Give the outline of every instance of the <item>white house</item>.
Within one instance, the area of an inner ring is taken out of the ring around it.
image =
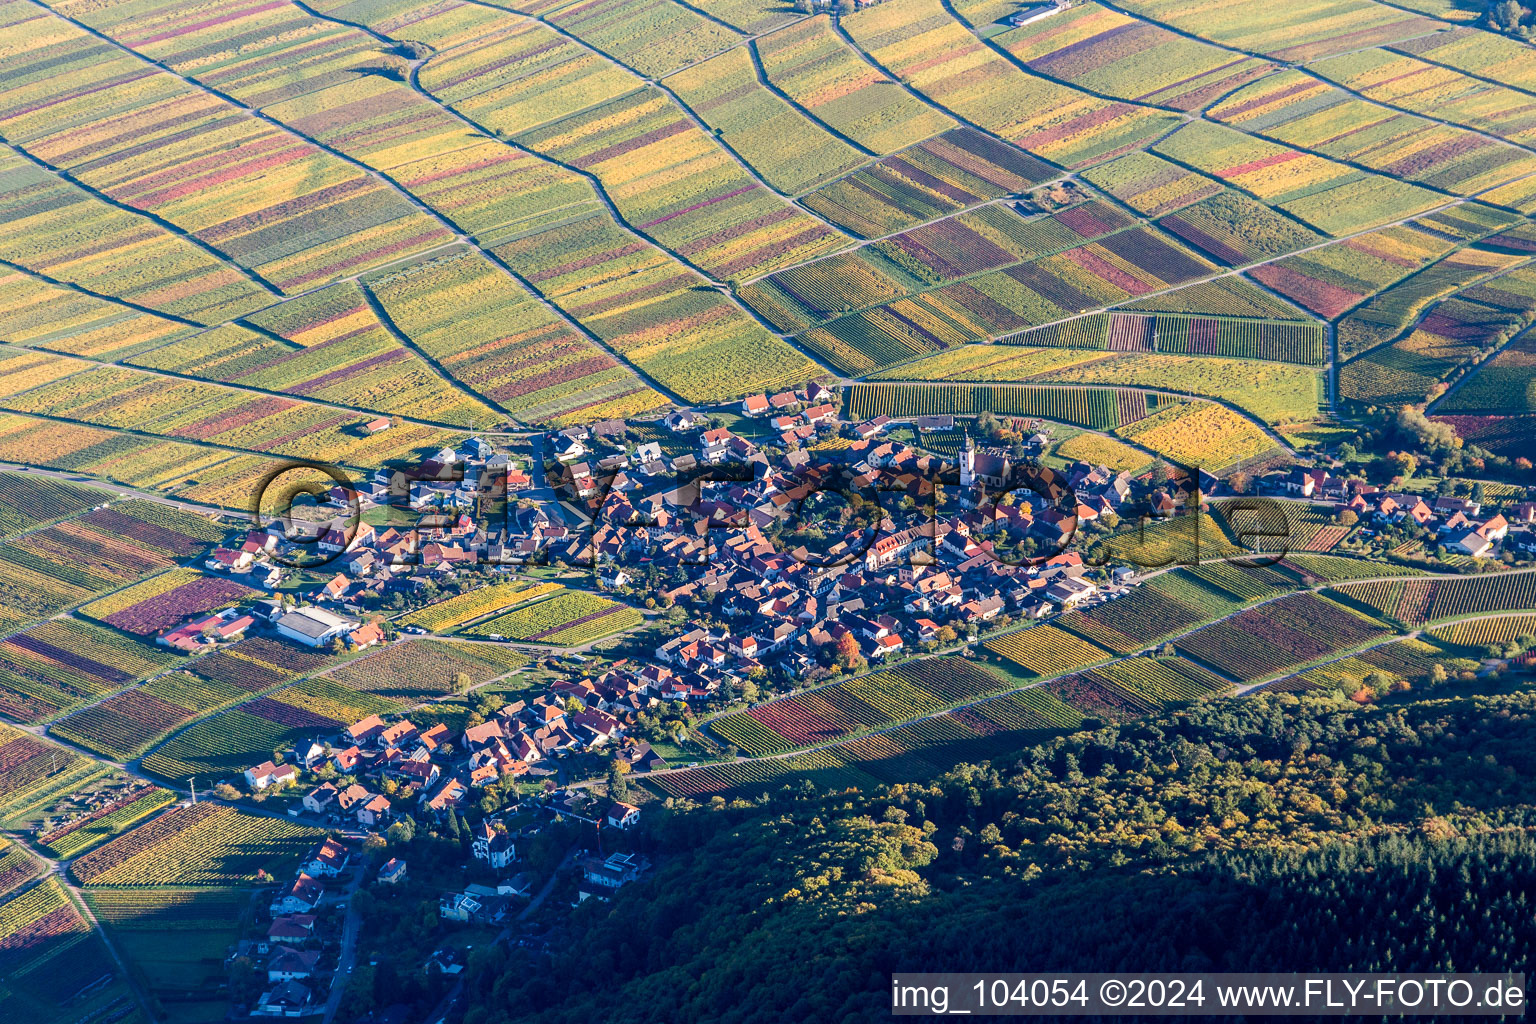
[[[309,858],[301,871],[315,877],[339,875],[345,868],[349,859],[349,852],[346,847],[333,838],[327,837],[311,851]]]
[[[270,912],[275,917],[290,914],[307,913],[313,910],[320,901],[324,893],[324,885],[309,875],[301,872],[295,880],[274,899],[270,906]]]
[[[1089,581],[1063,576],[1045,589],[1045,597],[1067,609],[1073,606],[1097,592],[1097,587]]]
[[[487,822],[482,822],[473,830],[472,855],[477,859],[485,861],[492,869],[498,870],[508,867],[515,859],[515,849],[513,841],[509,835],[494,828]]]
[[[629,804],[615,801],[608,810],[606,817],[610,826],[624,830],[629,830],[638,824],[640,813],[638,808]]]
[[[338,793],[337,787],[332,782],[325,782],[305,795],[302,801],[304,808],[310,812],[316,814],[324,813],[335,803]]]
[[[313,1012],[309,1005],[312,999],[311,990],[300,982],[291,980],[281,982],[272,989],[262,994],[258,1002],[258,1006],[251,1011],[252,1016],[273,1017],[299,1017]]]
[[[269,761],[248,769],[243,774],[248,786],[254,791],[264,790],[271,786],[281,786],[294,782],[297,778],[297,771],[292,765],[278,766]]]
[[[278,951],[267,963],[267,976],[269,982],[292,981],[311,977],[322,954],[319,950],[300,951],[285,948]]]
[[[455,893],[440,899],[439,914],[443,919],[467,922],[480,912],[482,904],[472,896],[466,893]]]
[[[586,857],[582,862],[583,877],[585,881],[610,889],[616,889],[637,878],[643,866],[633,854],[616,852],[603,859],[593,856]]]
[[[279,634],[298,643],[311,647],[321,647],[348,634],[360,624],[356,622],[319,608],[301,608],[286,614],[277,620],[276,627]]]

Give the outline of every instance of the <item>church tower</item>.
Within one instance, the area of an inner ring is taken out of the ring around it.
[[[960,484],[964,489],[973,486],[975,479],[975,460],[976,456],[974,442],[967,429],[963,446],[960,455]]]

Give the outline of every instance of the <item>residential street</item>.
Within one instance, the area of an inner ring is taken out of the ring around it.
[[[347,908],[336,971],[321,1024],[331,1024],[335,1016],[350,979],[350,973],[355,964],[357,939],[361,923],[360,914],[352,907],[352,898],[361,887],[371,865],[368,857],[362,855],[354,871],[354,877],[345,890],[343,899]]]

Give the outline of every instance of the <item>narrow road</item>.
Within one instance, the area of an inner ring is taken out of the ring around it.
[[[1476,363],[1466,366],[1461,374],[1445,393],[1425,407],[1425,414],[1433,414],[1438,406],[1450,398],[1481,370],[1510,348],[1527,339],[1536,328],[1533,326],[1517,332],[1509,339],[1494,349]]]
[[[356,960],[356,945],[362,917],[352,906],[352,898],[360,888],[370,866],[370,858],[365,854],[360,854],[354,869],[354,877],[343,893],[343,901],[347,907],[336,968],[321,1024],[332,1024],[348,985]]]
[[[553,890],[558,881],[560,872],[572,863],[578,850],[574,846],[568,850],[555,870],[539,891],[516,917],[502,928],[493,941],[499,944],[508,943],[514,924],[528,919],[539,907]],[[424,1019],[423,1024],[437,1024],[445,1019],[460,997],[465,982],[462,974],[452,987]],[[331,1024],[328,1018],[325,1024]]]

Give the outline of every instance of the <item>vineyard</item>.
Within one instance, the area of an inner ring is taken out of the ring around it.
[[[0,824],[23,813],[26,805],[43,802],[60,792],[68,792],[91,774],[104,774],[105,770],[89,760],[54,744],[42,742],[21,731],[0,723]]]
[[[561,647],[575,646],[637,625],[644,619],[640,612],[597,595],[567,590],[552,584],[543,584],[561,591],[554,596],[478,624],[465,632],[474,636],[494,636]]]
[[[1178,639],[1174,645],[1181,653],[1240,682],[1260,681],[1282,670],[1313,661],[1384,638],[1387,634],[1385,627],[1312,593],[1301,593],[1266,603]]]
[[[188,671],[212,683],[226,684],[248,693],[259,692],[298,676],[316,671],[331,660],[326,654],[269,637],[256,636],[191,661],[187,666]]]
[[[1470,577],[1400,581],[1380,580],[1342,586],[1335,592],[1345,601],[1411,627],[1443,620],[1486,613],[1536,609],[1536,573],[1499,573]]]
[[[1431,635],[1450,644],[1462,647],[1483,647],[1495,644],[1504,644],[1522,637],[1527,638],[1536,637],[1536,615],[1513,615],[1509,616],[1496,616],[1465,622],[1431,631]]]
[[[101,490],[48,479],[7,472],[0,474],[0,536],[7,536],[46,523],[72,516],[100,502],[106,496]]]
[[[1300,582],[1296,577],[1263,568],[1239,569],[1227,563],[1215,562],[1193,568],[1182,568],[1153,577],[1126,596],[1091,609],[1064,613],[1052,625],[1076,634],[1119,655],[1138,652],[1173,634],[1239,609],[1242,605],[1292,589]]]
[[[555,583],[541,583],[531,584],[518,582],[498,584],[471,590],[402,616],[399,622],[404,625],[417,625],[435,632],[450,630],[479,617],[528,602],[563,589],[562,585]]]
[[[129,690],[75,713],[55,723],[51,728],[53,734],[113,759],[126,761],[144,752],[158,740],[183,724],[219,708],[234,704],[248,696],[245,691],[229,684],[203,680],[183,671],[158,678],[135,689]]]
[[[313,727],[287,726],[241,707],[236,707],[191,725],[154,749],[142,759],[143,770],[181,785],[194,777],[211,781],[237,775],[246,768],[270,757],[271,752],[315,732]],[[298,719],[298,709],[283,705],[271,713]]]
[[[1159,454],[1175,465],[1201,468],[1215,474],[1237,463],[1270,453],[1276,446],[1269,436],[1244,417],[1222,406],[1207,402],[1198,402],[1172,408],[1117,431],[1119,435]]]
[[[227,607],[260,593],[232,580],[204,575],[197,570],[178,568],[89,604],[81,609],[81,613],[123,630],[140,635],[151,635],[173,627],[194,615]]]
[[[491,643],[480,644],[414,639],[406,643],[391,645],[366,657],[348,662],[325,674],[325,678],[349,687],[388,698],[416,700],[442,696],[452,692],[455,678],[460,673],[468,675],[474,687],[528,664],[528,657],[506,646]]]
[[[329,734],[368,715],[398,711],[401,701],[361,690],[321,676],[315,676],[195,722],[149,753],[142,761],[143,770],[183,784],[192,777],[215,779],[231,776],[269,757],[271,752],[317,734]]]
[[[749,754],[773,753],[841,738],[853,732],[877,728],[935,712],[1006,687],[1005,678],[955,659],[927,659],[762,704],[750,710],[717,718],[708,725],[711,732]]]
[[[6,980],[5,1006],[8,1013],[29,1021],[66,1024],[83,1011],[88,1017],[111,1012],[132,1012],[132,1000],[105,946],[76,908],[58,880],[50,877],[29,889],[0,902],[0,975]]]
[[[985,698],[983,688],[958,697],[971,702],[960,708],[793,756],[702,767],[650,777],[649,781],[670,796],[696,798],[717,795],[750,797],[807,779],[828,790],[926,780],[964,763],[976,763],[1003,756],[1082,725],[1085,715],[1122,721],[1130,715],[1223,695],[1232,685],[1193,663],[1177,658],[1136,658],[1048,684]],[[829,741],[849,732],[827,717],[839,684],[711,721],[709,729],[747,753],[778,753],[814,739],[806,730],[813,722]],[[924,678],[931,680],[958,672],[961,679],[988,674],[948,657],[902,667],[932,666]],[[783,712],[776,710],[771,731],[760,712],[787,704]],[[956,698],[961,689],[950,689],[945,696]],[[826,693],[827,701],[808,701]]]
[[[1128,393],[1106,388],[1045,388],[1016,386],[887,384],[852,384],[845,389],[846,415],[858,421],[883,414],[899,420],[920,416],[948,414],[966,416],[989,412],[1001,415],[1043,417],[1097,430],[1113,430],[1121,425],[1121,396]],[[1145,395],[1147,409],[1176,408],[1179,400],[1152,394]]]
[[[230,888],[187,888],[127,889],[93,888],[84,893],[87,903],[98,920],[115,929],[151,929],[175,932],[225,926],[237,919],[249,900],[247,892]]]
[[[169,791],[152,787],[144,787],[115,802],[102,808],[90,817],[72,823],[67,827],[39,837],[39,841],[59,860],[68,860],[114,837],[132,827],[143,819],[175,802],[177,796]]]
[[[1368,677],[1384,675],[1390,679],[1403,681],[1413,686],[1432,681],[1433,668],[1438,665],[1451,671],[1475,669],[1479,662],[1457,657],[1441,645],[1416,639],[1402,639],[1350,657],[1339,659],[1265,685],[1262,689],[1268,692],[1298,692],[1310,690],[1336,690],[1345,695],[1355,694],[1363,687]]]
[[[173,564],[169,558],[98,528],[85,519],[75,519],[30,532],[0,544],[0,628],[12,630],[54,614],[67,607],[161,572]]]
[[[262,870],[275,877],[285,877],[305,850],[322,834],[317,830],[266,817],[245,814],[227,807],[203,803],[172,810],[76,859],[70,866],[72,876],[83,885],[122,887],[170,885],[222,886],[249,882]]]
[[[1054,623],[1047,624],[1008,634],[985,642],[984,646],[1035,675],[1048,676],[1070,671],[1108,659],[1111,654],[1097,645],[1072,634]]]
[[[420,609],[392,594],[435,574],[347,562],[349,611],[433,635],[335,655],[259,635],[181,656],[154,639],[191,618],[268,597],[311,599],[315,576],[284,570],[263,591],[201,568],[213,544],[243,544],[244,512],[281,465],[332,463],[360,488],[481,434],[525,461],[534,428],[584,426],[609,439],[658,441],[674,462],[697,442],[661,417],[688,405],[773,452],[784,425],[736,417],[742,397],[833,382],[842,421],[891,417],[889,440],[952,456],[977,421],[918,435],[916,416],[1009,417],[1057,422],[1051,468],[1082,460],[1136,477],[1133,503],[1198,466],[1240,495],[1271,493],[1277,467],[1346,464],[1385,487],[1447,486],[1518,516],[1536,443],[1536,69],[1525,7],[1479,0],[1298,0],[1269,8],[1236,0],[787,2],[762,0],[40,1],[7,6],[0,35],[0,463],[44,472],[0,471],[0,719],[0,808],[0,828],[67,862],[133,977],[123,974],[56,878],[37,879],[22,847],[0,840],[0,1017],[32,1024],[224,1021],[249,1007],[224,965],[265,873],[284,878],[313,833],[281,819],[176,799],[137,775],[206,788],[361,718],[417,708],[457,729],[489,712],[487,698],[637,659],[677,618],[556,582],[447,583]],[[647,775],[643,785],[691,799],[922,781],[1080,728],[1110,727],[1258,686],[1361,701],[1433,678],[1536,631],[1536,573],[1454,555],[1434,574],[1346,554],[1385,536],[1319,502],[1283,502],[1271,521],[1198,493],[1174,516],[1149,520],[1111,500],[1076,519],[1087,559],[1139,573],[1042,625],[1029,618],[958,655],[908,660],[711,717],[702,729],[752,759]],[[800,444],[809,481],[823,460],[926,466],[841,427]],[[1389,464],[1415,441],[1410,408],[1457,435],[1389,484]],[[757,575],[838,605],[857,581],[769,568]],[[1011,849],[945,835],[943,858],[1008,858]],[[1394,537],[1382,557],[1428,566],[1437,545]],[[636,499],[672,500],[649,463],[629,471]],[[1013,615],[1037,590],[996,575]],[[875,606],[915,582],[866,579]],[[1221,845],[1166,824],[1168,848]],[[642,589],[682,585],[648,557]],[[754,535],[736,555],[771,568]],[[1276,554],[1277,565],[1232,564],[1250,550]],[[970,564],[960,600],[986,598]],[[746,588],[715,610],[750,611]]]
[[[1054,220],[1015,225],[995,222],[1001,214],[967,214],[880,244],[886,263],[913,280],[931,283],[936,287],[852,313],[800,333],[797,338],[846,372],[865,374],[956,345],[1008,335],[1127,301],[1214,273],[1214,266],[1148,227],[1126,226],[1111,207],[1086,204],[1056,215]],[[1116,316],[1117,323],[1145,322],[1151,318]],[[1292,324],[1267,328],[1272,335],[1299,327]],[[944,229],[943,243],[930,235]],[[1073,245],[1058,252],[1050,251],[1060,245]],[[1109,348],[1119,347],[1112,333]]]
[[[987,200],[1022,191],[1054,175],[1048,165],[1000,144],[973,129],[958,127],[863,168],[804,197],[807,206],[853,234],[865,237],[881,237]]]
[[[92,624],[73,619],[50,620],[0,642],[0,713],[19,721],[31,723],[53,717],[172,664],[176,656]]]

